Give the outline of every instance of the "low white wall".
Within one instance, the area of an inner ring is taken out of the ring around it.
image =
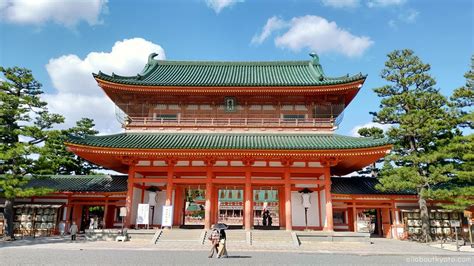
[[[166,191],[159,191],[157,192],[158,200],[155,207],[153,222],[155,224],[161,224],[162,214],[162,206],[165,205],[166,199]],[[138,204],[141,203],[141,196],[142,190],[140,189],[134,188],[134,192],[132,212],[132,224],[135,224],[136,222],[137,213],[138,209]],[[144,199],[143,203],[148,203],[148,192],[144,190]],[[175,197],[175,191],[173,191],[172,198],[172,205],[174,205]],[[150,211],[150,216],[151,214],[151,209]]]
[[[291,195],[292,209],[292,226],[305,226],[305,211],[302,202],[301,193],[293,191]],[[314,192],[310,194],[310,198],[311,206],[308,210],[307,216],[308,218],[308,226],[320,226],[319,219],[319,211],[318,192]]]

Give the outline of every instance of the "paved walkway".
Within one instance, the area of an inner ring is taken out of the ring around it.
[[[441,249],[435,245],[430,245],[411,242],[386,239],[372,239],[372,243],[342,242],[316,242],[312,244],[303,245],[298,247],[290,245],[275,245],[270,243],[266,245],[254,246],[249,246],[244,243],[235,243],[229,242],[227,246],[229,251],[246,251],[250,252],[255,251],[278,252],[312,253],[327,254],[345,254],[368,255],[434,255],[438,256],[469,255],[474,255],[469,246],[462,247],[461,252],[457,252],[449,249]],[[46,249],[69,250],[141,250],[200,251],[209,250],[209,244],[201,245],[195,242],[163,242],[156,245],[144,240],[136,240],[123,243],[122,242],[102,241],[91,241],[79,240],[72,243],[68,238],[52,237],[47,238],[25,239],[10,242],[0,241],[0,249],[15,249],[19,248],[24,249]]]

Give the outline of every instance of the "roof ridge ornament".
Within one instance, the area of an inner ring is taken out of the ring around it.
[[[157,54],[159,53],[153,53],[155,52],[151,53],[148,57],[148,64],[154,64],[152,63],[156,60],[154,58],[159,55]]]
[[[311,64],[315,69],[319,77],[320,82],[321,81],[325,79],[324,78],[325,75],[319,60],[319,57],[316,52],[312,52],[309,54],[312,58]]]

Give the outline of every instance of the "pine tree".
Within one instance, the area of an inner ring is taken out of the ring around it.
[[[64,130],[56,130],[50,133],[48,138],[45,142],[45,144],[41,151],[37,166],[36,173],[41,174],[83,175],[94,174],[94,170],[102,169],[100,166],[94,165],[71,152],[67,150],[64,143],[67,139],[69,135],[81,137],[88,135],[95,135],[99,132],[92,128],[95,126],[93,119],[83,118],[78,121],[74,127]]]
[[[361,128],[358,130],[358,134],[363,137],[368,137],[376,139],[382,138],[386,137],[382,129],[377,127],[371,127],[369,128]],[[372,164],[359,171],[356,172],[361,175],[369,175],[376,178],[379,172],[379,168],[377,166],[377,164],[383,163],[384,159],[383,157]]]
[[[13,228],[13,206],[15,198],[20,197],[29,197],[35,195],[42,195],[51,191],[43,188],[26,188],[25,186],[35,167],[35,162],[34,155],[37,154],[40,148],[38,144],[44,142],[48,135],[49,131],[55,124],[64,122],[64,118],[59,115],[49,113],[45,102],[40,99],[40,94],[42,94],[42,85],[35,80],[30,70],[16,67],[10,68],[0,67],[0,71],[3,75],[3,80],[0,81],[0,174],[0,184],[1,196],[6,199],[4,212],[6,220],[6,232],[7,238],[13,239],[14,235]]]
[[[443,142],[453,137],[453,129],[456,123],[448,107],[448,101],[435,87],[436,83],[429,73],[430,65],[423,63],[419,57],[415,55],[413,51],[407,49],[403,50],[396,50],[388,54],[388,59],[380,76],[390,84],[374,89],[375,93],[381,98],[380,110],[372,113],[374,117],[373,121],[382,124],[391,125],[386,134],[395,143],[391,152],[385,159],[385,163],[380,173],[378,189],[382,190],[403,191],[410,190],[417,192],[422,224],[422,239],[431,240],[428,211],[426,202],[427,192],[434,186],[449,181],[447,174],[452,170],[451,166],[440,161],[441,156],[439,146]]]
[[[444,162],[452,166],[452,171],[448,174],[449,180],[430,191],[427,196],[433,199],[447,201],[441,206],[445,208],[460,211],[474,205],[474,134],[470,134],[465,136],[462,134],[466,131],[472,130],[474,126],[473,122],[474,114],[473,110],[474,98],[474,55],[471,59],[471,70],[465,73],[466,85],[455,90],[450,98],[450,104],[458,127],[456,131],[456,135],[452,140],[444,142],[440,149]]]

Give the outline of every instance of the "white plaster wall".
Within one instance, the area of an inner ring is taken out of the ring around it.
[[[132,203],[132,207],[131,214],[132,212],[131,219],[131,223],[135,225],[137,213],[138,208],[138,204],[141,203],[141,189],[135,188],[134,186],[133,191]]]
[[[157,194],[157,202],[154,211],[153,224],[161,224],[162,214],[162,206],[165,205],[166,199],[166,191],[158,191]],[[148,203],[148,194],[146,190],[145,192],[144,203]],[[173,206],[174,204],[174,190],[173,192]],[[150,216],[151,214],[151,209],[150,211]]]
[[[301,193],[293,191],[291,195],[292,209],[292,226],[305,226],[305,217],[304,212],[305,212],[304,208],[302,204]],[[308,210],[308,226],[320,226],[319,222],[318,193],[314,192],[310,195],[311,206]]]
[[[153,220],[154,224],[161,224],[162,206],[165,205],[166,195],[166,190],[157,192],[158,197],[158,201],[156,206],[155,207],[154,219]],[[133,188],[133,195],[132,214],[131,221],[133,225],[134,223],[135,225],[138,208],[138,204],[141,203],[141,196],[142,190],[138,188]],[[144,196],[144,202],[142,203],[148,203],[148,195],[147,191],[145,191]],[[174,205],[175,199],[175,192],[173,189],[172,198],[172,205]]]
[[[323,190],[320,191],[321,197],[320,195],[321,201],[321,213],[323,225],[323,227],[327,226],[326,207],[326,202],[325,191]]]

